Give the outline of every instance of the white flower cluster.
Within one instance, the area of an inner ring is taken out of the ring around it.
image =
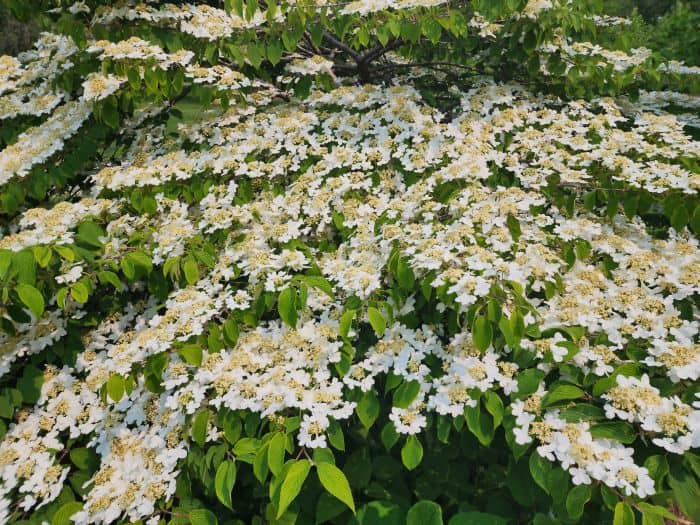
[[[43,162],[62,149],[66,140],[75,134],[92,113],[92,105],[82,100],[70,101],[54,110],[50,117],[40,125],[30,128],[23,132],[13,144],[0,151],[0,184],[4,184],[16,177],[25,177],[33,166]]]
[[[42,33],[34,48],[22,53],[18,57],[0,56],[0,120],[14,118],[21,116],[40,116],[51,112],[69,96],[60,89],[54,89],[53,84],[58,75],[74,66],[70,59],[78,50],[70,38],[49,33]]]
[[[24,212],[17,222],[16,231],[10,234],[0,238],[0,249],[9,249],[15,251],[38,245],[69,244],[73,242],[74,235],[73,231],[80,221],[90,216],[100,216],[108,212],[115,211],[117,203],[107,199],[95,199],[87,197],[75,203],[65,202],[60,202],[51,208],[33,208]]]
[[[585,41],[572,41],[557,36],[551,41],[542,45],[538,48],[546,54],[560,53],[568,58],[565,68],[566,73],[574,66],[577,57],[590,57],[598,59],[597,65],[602,68],[611,66],[616,73],[628,72],[648,61],[652,54],[652,50],[645,48],[634,48],[627,52],[607,49],[597,44]],[[540,69],[544,74],[550,74],[549,70],[544,63]]]
[[[64,70],[72,67],[73,63],[69,59],[79,50],[72,39],[66,36],[43,32],[33,48],[20,54],[16,57],[0,56],[0,95],[41,81],[46,85]]]
[[[67,319],[62,311],[50,311],[45,313],[41,319],[32,318],[31,322],[21,324],[16,326],[17,332],[13,337],[4,333],[0,335],[0,376],[5,376],[11,369],[12,364],[18,359],[27,356],[38,353],[67,335],[66,326]]]
[[[700,75],[700,66],[689,66],[682,62],[673,60],[659,66],[660,71],[666,71],[680,75]]]
[[[171,54],[166,53],[162,48],[138,37],[134,36],[119,42],[114,42],[103,40],[92,42],[87,51],[98,55],[101,60],[109,59],[116,60],[153,60],[161,69],[166,69],[172,65],[177,64],[184,67],[188,65],[194,56],[193,52],[184,48]]]
[[[529,0],[525,6],[522,11],[522,15],[529,18],[535,19],[544,11],[552,9],[555,5],[552,0]]]
[[[52,93],[46,82],[36,87],[21,87],[10,93],[0,97],[0,120],[4,119],[13,118],[23,115],[39,116],[50,112],[63,101],[65,94],[60,92],[56,93]]]
[[[11,502],[8,496],[16,488],[21,496],[17,500],[21,508],[28,510],[36,506],[40,507],[56,498],[62,489],[71,468],[61,465],[55,455],[65,447],[60,437],[62,432],[73,438],[93,432],[105,414],[96,392],[92,391],[83,383],[76,380],[67,369],[59,370],[49,367],[45,369],[41,397],[31,413],[22,413],[17,423],[13,424],[4,438],[0,451],[0,476],[2,480],[0,487],[0,509],[6,510]]]
[[[267,10],[258,9],[250,19],[243,18],[234,13],[227,13],[222,9],[204,4],[188,4],[176,5],[170,3],[156,7],[143,2],[131,2],[114,6],[104,7],[96,11],[93,23],[110,24],[123,20],[130,21],[146,21],[167,27],[176,28],[182,32],[195,37],[211,41],[228,37],[241,30],[258,27],[267,21]],[[275,14],[278,21],[283,19],[279,8]]]
[[[637,104],[641,109],[657,114],[662,114],[667,111],[674,113],[679,121],[686,126],[700,128],[700,117],[698,113],[700,109],[700,96],[684,94],[671,91],[640,91],[639,98]]]
[[[627,18],[614,16],[604,15],[593,15],[591,18],[597,27],[610,27],[624,25],[630,25],[633,23],[631,19]]]
[[[482,38],[495,38],[502,28],[503,24],[487,20],[484,16],[475,11],[468,23],[469,27],[479,30],[478,31],[478,35]]]
[[[354,14],[365,15],[371,13],[395,9],[410,9],[418,7],[431,7],[445,3],[445,0],[355,0],[345,4],[340,11],[340,14],[347,15]]]
[[[89,101],[98,101],[103,99],[116,92],[126,80],[125,78],[114,76],[116,75],[106,75],[99,73],[91,73],[83,83],[83,99]]]
[[[532,442],[534,437],[541,444],[536,448],[539,455],[553,461],[558,461],[564,469],[570,473],[574,484],[590,484],[592,480],[601,481],[609,486],[622,489],[628,496],[634,494],[642,498],[655,493],[654,482],[646,468],[637,466],[632,456],[634,451],[613,440],[592,437],[589,422],[570,423],[560,417],[559,410],[548,410],[543,413],[540,404],[545,391],[541,387],[537,393],[532,395],[525,400],[516,400],[511,405],[513,415],[516,416],[515,439],[518,444],[526,444]]]
[[[692,448],[700,447],[700,412],[696,411],[690,406],[681,402],[677,397],[669,398],[661,396],[659,390],[651,386],[647,375],[643,375],[641,379],[620,375],[616,377],[617,385],[602,396],[606,399],[605,410],[608,418],[624,420],[640,424],[641,428],[649,432],[657,433],[662,436],[653,438],[653,443],[673,453],[680,454]],[[696,361],[695,368],[699,368]]]
[[[315,75],[321,73],[332,75],[333,62],[319,55],[316,55],[312,57],[303,59],[295,59],[286,66],[287,71],[292,74],[309,75]]]
[[[351,395],[376,389],[378,379],[387,375],[418,384],[418,396],[405,408],[394,407],[389,416],[399,434],[416,434],[424,428],[431,413],[458,416],[477,403],[475,395],[518,396],[518,353],[528,352],[548,384],[562,378],[562,366],[603,378],[631,359],[627,351],[633,343],[644,355],[635,362],[649,377],[621,375],[605,395],[605,417],[635,425],[656,445],[674,454],[698,446],[699,409],[680,400],[687,382],[700,378],[697,309],[683,313],[678,303],[700,293],[700,247],[690,230],[670,230],[666,239],[653,238],[639,218],[603,218],[578,206],[569,214],[551,204],[543,190],[552,178],[577,189],[589,189],[598,170],[629,186],[652,192],[697,195],[700,177],[681,160],[700,155],[700,144],[685,133],[681,121],[660,107],[652,113],[607,99],[565,102],[483,79],[468,90],[451,89],[462,103],[451,119],[426,104],[413,86],[341,86],[329,92],[313,90],[308,100],[281,102],[274,88],[253,84],[248,105],[215,106],[169,136],[164,126],[144,121],[117,165],[97,166],[90,198],[25,211],[0,246],[11,250],[71,243],[80,220],[95,215],[105,224],[103,263],[118,262],[138,244],[156,266],[188,253],[202,232],[216,245],[213,266],[197,283],[176,289],[162,302],[153,297],[114,313],[84,335],[85,347],[72,368],[46,368],[42,396],[35,407],[14,420],[0,446],[0,514],[16,503],[28,511],[55,499],[71,468],[59,460],[68,439],[82,437],[101,463],[89,482],[78,524],[147,519],[174,493],[178,467],[188,451],[190,416],[203,408],[246,410],[270,419],[301,414],[298,445],[323,448],[333,421],[350,418],[356,407]],[[536,442],[540,455],[561,464],[579,484],[596,480],[642,498],[654,491],[648,472],[634,463],[633,450],[611,439],[597,438],[594,421],[567,422],[560,409],[542,408],[545,381],[535,395],[506,403],[516,422],[512,437],[519,443]],[[177,351],[231,315],[249,315],[256,302],[310,279],[324,277],[332,295],[310,284],[295,329],[274,319],[242,324],[237,344],[203,350],[201,367],[185,362]],[[5,181],[22,174],[52,153],[80,108],[89,114],[84,101],[60,105],[44,124],[26,131],[18,143],[30,152],[11,146],[0,153]],[[521,313],[524,336],[518,345],[491,344],[480,352],[468,325],[448,331],[446,316],[483,305],[498,291],[500,314],[509,319]],[[86,314],[72,303],[58,314],[51,297],[44,318],[3,339],[0,371],[9,372],[15,357],[40,350],[64,336],[68,321]],[[161,394],[149,392],[140,373],[120,401],[98,393],[113,374],[129,375],[148,359],[166,353]],[[163,58],[161,49],[137,40],[93,45],[93,51],[117,59]],[[245,83],[228,69],[188,67],[188,77],[226,90]],[[386,268],[398,256],[420,286],[406,298],[389,292],[397,284]],[[126,197],[135,188],[147,188],[155,196],[156,214],[132,215]],[[376,304],[387,325],[381,335],[360,348],[351,348],[370,321],[369,305]],[[200,199],[175,200],[170,190],[205,175],[210,181]],[[64,265],[54,277],[66,283],[93,270],[87,263]],[[352,299],[356,324],[343,339],[339,320]],[[583,243],[591,252],[567,264],[566,246]],[[676,386],[679,396],[661,396],[656,378]],[[85,97],[99,98],[112,87],[102,78],[106,85],[87,88]],[[220,429],[211,423],[207,441],[220,440]],[[425,314],[426,301],[434,301],[432,322]],[[147,295],[139,282],[131,289]],[[36,138],[51,135],[51,145]],[[114,199],[98,199],[104,190]]]
[[[211,67],[204,67],[197,65],[189,65],[186,69],[186,76],[192,79],[195,84],[214,84],[220,89],[226,89],[235,90],[253,85],[252,80],[239,72],[222,65],[218,65]]]

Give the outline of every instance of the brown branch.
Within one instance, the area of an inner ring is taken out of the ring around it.
[[[392,63],[377,67],[378,70],[401,68],[428,67],[428,68],[443,67],[450,67],[480,72],[478,68],[456,63],[435,61],[433,62],[415,62],[402,64],[400,63]]]
[[[304,33],[304,39],[311,49],[313,49],[315,53],[316,54],[320,55],[322,53],[321,52],[318,47],[314,44],[310,34],[307,30]]]
[[[337,48],[342,50],[349,54],[355,61],[359,63],[363,57],[359,53],[343,42],[339,40],[333,35],[329,32],[325,31],[323,34],[323,38]]]
[[[397,39],[393,39],[385,45],[387,46],[381,45],[376,46],[365,54],[362,58],[361,62],[367,64],[381,57],[388,52],[395,49],[401,45],[401,41]]]

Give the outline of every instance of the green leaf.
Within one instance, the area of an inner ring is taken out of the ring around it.
[[[390,450],[396,443],[399,440],[400,436],[396,430],[393,422],[389,421],[383,428],[380,434],[380,438],[383,444],[387,450]]]
[[[122,288],[122,284],[117,274],[111,271],[101,271],[97,274],[100,282],[104,284],[111,284],[115,289],[119,290]]]
[[[642,511],[646,515],[658,516],[658,517],[667,519],[675,522],[678,518],[678,516],[672,513],[667,509],[663,507],[644,502],[638,502],[637,505],[638,509]],[[663,523],[663,520],[660,522]]]
[[[287,439],[285,433],[277,432],[269,442],[268,451],[268,463],[269,469],[275,477],[279,474],[284,464],[285,450]]]
[[[582,261],[586,260],[589,256],[592,248],[589,242],[583,239],[576,239],[575,246],[574,250],[577,258]]]
[[[230,509],[233,509],[232,504],[232,492],[236,477],[236,466],[234,462],[229,460],[225,460],[218,466],[215,478],[215,490],[218,500],[225,506]]]
[[[279,294],[278,301],[278,311],[281,319],[287,324],[295,329],[298,317],[296,303],[297,297],[296,290],[291,287],[287,287]]]
[[[190,285],[196,284],[199,280],[199,270],[198,265],[194,259],[189,257],[184,260],[183,265],[183,271],[185,276],[186,282]]]
[[[635,517],[633,511],[629,505],[623,502],[619,502],[616,506],[614,512],[613,521],[612,525],[635,525]]]
[[[266,50],[267,57],[270,62],[273,66],[280,62],[283,54],[283,49],[279,44],[275,42],[267,45]]]
[[[619,498],[615,492],[610,488],[605,485],[600,485],[600,493],[603,504],[609,511],[614,511],[615,506],[619,500]]]
[[[654,479],[658,486],[669,473],[669,466],[666,457],[662,455],[653,455],[646,458],[643,466],[649,471],[649,475]]]
[[[356,409],[357,414],[363,426],[367,428],[370,428],[378,417],[380,410],[379,402],[375,393],[371,390],[364,393],[358,402]]]
[[[19,297],[22,302],[37,318],[41,317],[44,311],[44,299],[41,293],[33,285],[21,283],[17,285],[16,290]]]
[[[126,258],[132,262],[136,266],[144,269],[146,273],[151,273],[153,266],[151,256],[143,251],[136,251],[129,254]]]
[[[289,469],[281,485],[277,515],[277,520],[281,517],[300,492],[304,482],[308,476],[311,466],[310,462],[305,459],[301,459],[294,462]]]
[[[561,468],[557,467],[553,467],[547,474],[547,491],[555,502],[563,502],[568,494],[570,477],[568,473]]]
[[[228,319],[223,325],[223,334],[225,343],[231,348],[235,346],[238,340],[240,333],[240,329],[238,323],[233,319]]]
[[[489,446],[494,437],[495,430],[493,422],[491,418],[481,410],[479,404],[475,407],[466,406],[464,413],[468,428],[477,438],[480,443],[484,446]]]
[[[626,444],[634,443],[636,436],[634,428],[629,424],[624,422],[603,422],[591,426],[590,431],[591,435],[595,438],[599,438],[616,440]]]
[[[694,212],[689,224],[691,229],[696,236],[700,235],[700,205],[696,205]]]
[[[494,428],[497,428],[501,424],[505,410],[503,403],[499,395],[492,391],[487,391],[484,395],[484,405],[487,411],[492,415]]]
[[[522,234],[520,223],[516,217],[512,214],[508,214],[506,221],[506,225],[514,241],[518,242],[518,240]]]
[[[329,443],[337,450],[344,451],[345,449],[345,440],[342,428],[338,422],[334,420],[331,420],[331,424],[326,431]]]
[[[585,209],[590,212],[594,210],[596,203],[596,191],[589,191],[591,192],[584,193],[582,198]]]
[[[316,503],[316,524],[325,523],[342,514],[347,508],[343,503],[326,492],[322,492]]]
[[[14,413],[14,408],[10,401],[7,397],[2,396],[0,399],[0,417],[7,419],[12,418]]]
[[[318,498],[315,510],[315,523],[318,525],[332,521],[336,517],[342,514],[346,511],[347,507],[339,500],[326,492],[322,492]]]
[[[603,409],[594,405],[586,403],[579,403],[561,410],[559,416],[563,419],[568,422],[592,421],[594,420],[605,419],[605,415]]]
[[[127,76],[129,84],[134,89],[139,89],[141,80],[140,75],[138,69],[134,67],[130,67],[127,72]]]
[[[188,344],[179,349],[178,353],[186,363],[197,367],[201,366],[202,361],[203,357],[203,350],[198,344],[194,343],[192,344]]]
[[[493,329],[491,324],[486,316],[479,316],[475,318],[472,328],[472,335],[475,348],[481,352],[485,352],[491,344],[493,336]]]
[[[69,518],[83,509],[83,503],[75,501],[71,501],[66,503],[59,508],[53,516],[51,521],[51,525],[74,525],[74,522]]]
[[[543,408],[554,404],[561,401],[577,399],[583,397],[586,393],[581,389],[573,385],[561,384],[551,390],[542,398],[541,405]]]
[[[566,501],[566,507],[568,516],[577,521],[583,514],[585,504],[591,499],[592,493],[590,485],[578,485],[573,487],[567,496]]]
[[[400,384],[393,394],[392,406],[399,408],[408,408],[418,395],[420,391],[420,383],[415,380],[410,381],[405,381]]]
[[[399,285],[403,288],[407,290],[412,290],[414,286],[415,282],[415,277],[414,273],[412,269],[405,259],[402,257],[398,259],[396,271],[396,275]]]
[[[52,255],[52,251],[50,248],[43,246],[33,246],[32,250],[35,259],[38,265],[43,268],[46,268],[50,262]]]
[[[81,304],[85,304],[89,298],[89,290],[86,284],[81,281],[79,281],[70,286],[70,291],[71,297],[77,302]]]
[[[331,494],[344,503],[355,513],[355,507],[353,498],[349,483],[344,473],[333,464],[324,462],[321,462],[316,464],[319,479],[323,487]]]
[[[680,203],[673,211],[670,218],[671,226],[678,231],[682,230],[688,223],[690,219],[690,217],[686,207]]]
[[[80,469],[87,470],[94,470],[98,468],[100,464],[100,459],[96,452],[88,448],[78,447],[70,450],[70,458],[74,465]]]
[[[405,525],[405,511],[402,511],[401,507],[394,502],[381,500],[379,501],[372,501],[358,509],[357,516],[357,522],[361,525]]]
[[[344,312],[339,321],[339,332],[342,337],[347,338],[352,324],[353,319],[354,319],[356,312],[355,310],[348,310]]]
[[[115,403],[120,401],[124,394],[125,390],[125,386],[124,379],[121,375],[117,374],[112,374],[109,378],[106,385],[108,395]]]
[[[694,476],[684,470],[673,468],[668,477],[668,483],[673,493],[674,499],[682,511],[693,520],[697,523],[700,523],[700,499],[697,494],[700,494],[700,489]]]
[[[314,448],[312,456],[312,461],[314,464],[323,462],[328,463],[335,465],[335,456],[330,448]]]
[[[443,525],[442,510],[439,504],[426,500],[422,500],[413,505],[409,510],[406,517],[406,525]]]
[[[40,396],[44,377],[42,371],[31,364],[24,367],[21,378],[17,381],[17,388],[20,392],[24,402],[33,404],[37,402]]]
[[[267,442],[257,450],[253,462],[253,472],[258,481],[263,484],[266,483],[266,479],[269,473],[268,458],[269,442]]]
[[[508,519],[497,515],[473,511],[468,512],[461,512],[455,515],[449,520],[448,525],[507,525],[509,521]]]
[[[9,271],[10,266],[12,262],[12,256],[13,252],[5,249],[0,249],[0,279],[4,279]]]
[[[245,437],[237,441],[233,447],[232,451],[235,456],[237,461],[242,461],[248,463],[252,463],[260,446],[260,440],[253,438]]]
[[[204,509],[192,509],[189,514],[189,518],[192,525],[218,525],[218,521],[216,516],[211,511]]]
[[[115,98],[112,96],[108,96],[101,104],[101,114],[103,122],[109,126],[110,128],[115,129],[119,126],[119,114],[118,109]]]
[[[105,231],[97,224],[91,221],[87,221],[82,223],[78,228],[77,240],[90,246],[100,248],[104,244],[100,241],[100,237],[105,237]]]
[[[549,493],[547,477],[552,469],[552,463],[538,454],[537,452],[533,452],[529,459],[529,469],[532,477],[535,481],[545,492]]]
[[[536,392],[541,382],[545,375],[543,371],[533,368],[529,368],[518,374],[517,378],[518,387],[517,396],[520,398],[528,396],[533,393]]]
[[[309,286],[314,287],[319,289],[328,295],[332,299],[336,298],[335,297],[332,286],[328,280],[321,276],[313,275],[303,275],[299,276],[300,280],[305,283]]]
[[[13,253],[12,262],[12,272],[16,274],[16,278],[18,282],[33,285],[36,281],[36,262],[33,253],[29,250],[24,250]],[[55,246],[56,251],[60,251],[63,247]],[[68,251],[73,254],[72,250],[66,249]]]
[[[208,410],[201,410],[196,413],[193,419],[191,430],[191,434],[194,441],[200,446],[204,446],[206,440],[209,418],[210,415]]]
[[[414,435],[409,435],[404,445],[401,450],[401,458],[404,465],[408,470],[413,470],[421,463],[423,456],[423,448],[419,439]]]
[[[382,337],[386,328],[386,321],[382,315],[379,310],[373,307],[368,307],[367,313],[369,321],[372,327],[376,333],[378,337]]]

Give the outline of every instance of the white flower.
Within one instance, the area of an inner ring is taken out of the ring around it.
[[[61,275],[55,277],[55,281],[60,284],[68,284],[76,282],[82,276],[83,272],[83,265],[77,265],[72,267],[69,271]]]
[[[89,101],[98,101],[104,99],[118,90],[124,81],[123,78],[112,75],[104,75],[100,73],[91,73],[83,83],[83,99]]]
[[[311,75],[315,75],[320,73],[324,73],[333,76],[333,71],[332,71],[334,64],[333,62],[319,55],[314,55],[313,57],[302,59],[297,59],[289,63],[286,67],[287,71],[292,74]]]

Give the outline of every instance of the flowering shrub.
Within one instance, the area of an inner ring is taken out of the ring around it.
[[[631,523],[697,522],[700,518],[700,398],[700,301],[700,157],[697,67],[666,61],[647,49],[605,49],[589,38],[626,21],[597,15],[581,2],[534,0],[447,2],[436,0],[262,3],[257,0],[196,3],[5,1],[18,17],[34,16],[47,28],[30,52],[0,58],[0,285],[0,523],[384,524]]]

